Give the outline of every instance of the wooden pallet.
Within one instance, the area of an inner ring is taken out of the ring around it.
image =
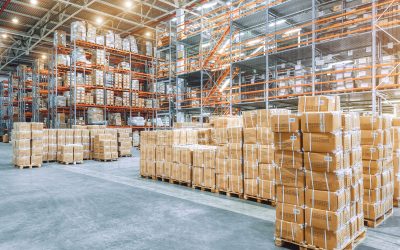
[[[393,210],[391,207],[386,213],[374,220],[366,219],[364,219],[364,224],[365,226],[375,228],[382,224],[387,219],[393,214]]]
[[[83,163],[83,161],[73,162],[67,162],[59,161],[60,164],[68,165],[72,165],[81,164]]]
[[[42,162],[46,163],[53,163],[58,161],[56,160],[47,160]]]
[[[324,250],[324,248],[322,248],[307,244],[303,243],[299,243],[284,239],[278,238],[280,237],[275,236],[275,245],[279,247],[283,247],[292,249],[307,250]],[[360,232],[352,239],[347,242],[340,250],[353,250],[362,243],[362,242],[366,237],[366,231],[364,228],[364,230]]]
[[[242,199],[243,199],[243,195],[242,193],[238,193],[224,190],[216,190],[216,193],[220,194],[225,195],[228,197],[236,197]]]
[[[207,187],[196,185],[192,185],[192,188],[195,189],[202,191],[210,192],[212,193],[216,193],[216,189],[214,188]]]
[[[157,177],[153,176],[147,176],[141,175],[142,178],[148,179],[157,180]]]
[[[260,197],[252,196],[244,194],[243,197],[246,200],[253,201],[259,203],[265,204],[275,207],[276,205],[276,201],[274,200],[262,198]]]
[[[184,186],[191,187],[191,183],[190,182],[186,182],[173,179],[171,179],[170,178],[169,183],[174,184],[182,185]]]
[[[157,176],[156,178],[158,181],[167,182],[169,183],[170,182],[170,178],[165,177],[161,176]]]
[[[21,169],[28,168],[32,169],[33,168],[39,168],[43,165],[14,165],[14,167]]]
[[[132,157],[132,154],[126,154],[124,155],[119,155],[119,157]]]
[[[114,159],[93,159],[96,161],[105,162],[110,162],[119,160],[116,158]]]

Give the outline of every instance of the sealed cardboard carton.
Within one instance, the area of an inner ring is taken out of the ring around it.
[[[263,180],[259,179],[258,182],[259,182],[258,185],[259,191],[258,189],[259,196],[260,198],[265,199],[275,200],[276,195],[275,186],[275,181]]]
[[[204,186],[210,188],[214,189],[216,184],[216,176],[215,169],[211,168],[204,168]]]
[[[228,180],[229,178],[229,191],[235,193],[239,193],[239,194],[243,193],[243,176],[241,175],[229,175]]]
[[[382,128],[382,118],[378,116],[361,116],[360,119],[360,126],[361,130],[381,130]]]
[[[299,206],[304,206],[305,202],[305,190],[304,188],[300,188],[290,187],[282,185],[276,185],[276,200],[279,202],[296,205]]]
[[[350,202],[350,189],[342,190],[338,192],[321,191],[319,190],[307,189],[305,195],[306,205],[307,207],[330,211],[337,211],[341,209],[345,206]]]
[[[256,162],[244,161],[243,167],[244,177],[246,179],[257,179],[259,175],[259,170],[258,163]]]
[[[315,228],[323,229],[331,231],[335,231],[339,229],[344,226],[345,226],[346,222],[347,222],[345,214],[345,209],[344,209],[337,211],[329,211],[311,208],[306,208],[305,211],[305,218],[308,226]]]
[[[193,180],[192,181],[192,185],[201,186],[203,186],[204,178],[204,168],[200,167],[193,167],[192,170],[192,176]]]
[[[292,114],[288,114],[286,115],[273,115],[271,118],[271,128],[273,132],[296,132],[296,133],[300,131],[300,118],[298,115]]]
[[[304,224],[305,220],[304,215],[304,208],[300,206],[292,205],[294,204],[282,203],[278,202],[276,205],[276,219],[278,220],[282,220],[295,223]]]
[[[324,172],[334,172],[340,170],[344,168],[343,163],[344,154],[341,150],[337,152],[331,153],[323,153],[305,152],[304,163],[305,170],[306,169],[311,171]]]
[[[361,130],[361,145],[365,145],[376,146],[382,145],[384,141],[383,140],[383,131],[381,130]]]
[[[363,173],[370,175],[374,175],[382,173],[383,169],[383,160],[377,160],[379,161],[373,160],[363,160],[362,163],[363,169]]]
[[[275,237],[297,243],[303,243],[305,238],[304,239],[305,235],[304,224],[300,224],[296,223],[288,222],[281,220],[276,220],[275,225]]]
[[[258,161],[259,153],[259,149],[258,145],[254,144],[244,144],[243,147],[243,158],[245,161],[256,162]]]
[[[231,128],[228,128],[227,130],[228,138],[228,142],[231,143],[242,143],[243,141],[243,128],[241,127],[235,127]]]
[[[341,190],[349,186],[345,185],[344,176],[344,171],[331,173],[326,172],[306,171],[306,184],[307,188],[312,189],[318,190],[329,191],[333,192]]]
[[[257,159],[259,163],[271,164],[274,163],[274,147],[270,145],[259,145],[258,148],[258,155]]]
[[[243,131],[244,143],[247,144],[256,144],[257,142],[257,128],[244,128]]]
[[[336,231],[330,231],[307,226],[305,232],[305,239],[309,244],[319,248],[328,249],[340,249],[345,242],[349,241],[350,237],[349,227],[346,225]]]
[[[258,196],[258,184],[257,179],[244,179],[244,194],[249,196],[256,197]]]
[[[259,144],[265,145],[269,145],[273,144],[274,140],[274,135],[270,128],[262,127],[257,127],[256,132],[256,142]]]
[[[290,151],[276,150],[275,153],[274,160],[277,166],[284,168],[302,169],[303,167],[303,152],[295,151]]]
[[[381,180],[382,175],[380,174],[371,175],[367,174],[363,174],[363,177],[364,189],[373,189],[380,188],[382,185],[382,178]]]
[[[267,180],[271,181],[275,180],[276,166],[273,164],[259,164],[258,167],[258,178],[261,180]]]
[[[309,152],[318,152],[325,153],[341,151],[342,149],[342,136],[340,132],[336,132],[338,133],[303,133],[303,145],[304,151]]]
[[[298,133],[275,133],[274,138],[274,143],[275,147],[277,150],[296,151],[301,151],[302,149],[302,143],[301,138],[302,136]]]
[[[299,99],[298,108],[298,112],[302,113],[305,112],[317,112],[336,111],[340,111],[340,97],[338,96],[300,96]]]
[[[297,187],[301,188],[305,187],[305,175],[304,171],[296,169],[281,168],[279,167],[277,168],[276,169],[276,180],[277,184],[280,184],[286,186],[293,187]]]
[[[306,112],[308,113],[303,113],[301,117],[301,127],[303,132],[323,133],[330,132],[334,132],[340,130],[342,125],[341,122],[341,113],[339,112]]]

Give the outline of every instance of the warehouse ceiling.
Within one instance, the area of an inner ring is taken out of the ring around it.
[[[35,0],[0,0],[1,7],[0,18],[0,72],[5,72],[13,69],[17,65],[21,63],[30,64],[37,58],[49,58],[52,51],[52,39],[55,30],[59,29],[70,33],[70,26],[71,22],[84,20],[95,25],[100,26],[105,29],[110,29],[123,36],[134,33],[138,38],[153,39],[155,34],[155,27],[158,23],[175,15],[175,11],[177,7],[190,9],[195,4],[203,1],[154,0]]]

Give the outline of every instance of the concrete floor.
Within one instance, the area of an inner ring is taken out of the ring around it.
[[[143,179],[139,177],[139,163],[138,152],[134,152],[134,158],[123,158],[111,163],[102,163],[94,161],[88,161],[80,165],[45,164],[41,169],[27,169],[21,170],[11,167],[12,150],[10,144],[0,143],[0,249],[220,249],[281,249],[274,246],[273,238],[275,210],[271,207],[255,203],[185,188],[180,186]],[[368,229],[367,239],[358,249],[400,249],[400,209],[395,209],[394,216],[378,229]]]

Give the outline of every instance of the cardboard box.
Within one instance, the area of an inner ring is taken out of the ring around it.
[[[350,234],[348,226],[344,226],[336,231],[330,231],[307,226],[305,232],[305,239],[308,244],[312,245],[318,248],[331,249],[340,249],[344,243],[350,240]]]
[[[234,127],[232,128],[227,128],[228,140],[229,143],[237,143],[241,144],[243,141],[243,128],[241,127]]]
[[[345,213],[345,209],[344,209],[337,211],[329,211],[311,208],[306,208],[305,211],[305,219],[307,223],[307,226],[314,228],[322,229],[330,231],[335,231],[346,225],[347,219]]]
[[[373,189],[380,188],[382,185],[382,175],[380,174],[371,175],[367,174],[363,174],[364,189]]]
[[[171,173],[171,179],[175,180],[179,180],[180,178],[180,164],[178,163],[174,163],[172,164]]]
[[[336,111],[340,111],[340,97],[338,96],[300,96],[299,99],[298,107],[298,111],[299,113],[306,112],[317,112]]]
[[[260,198],[274,200],[276,199],[275,182],[276,181],[263,180],[259,179],[258,182],[259,182],[258,185],[259,191],[258,189],[259,196]]]
[[[209,188],[214,189],[216,184],[216,176],[215,169],[211,168],[204,168],[204,187],[208,187]]]
[[[271,128],[273,132],[296,132],[296,133],[300,131],[300,118],[298,115],[292,114],[288,114],[286,115],[273,115],[271,118]]]
[[[276,150],[275,153],[274,160],[277,166],[282,167],[280,168],[285,168],[302,169],[303,167],[303,158],[304,160],[303,152],[297,151],[290,151]]]
[[[228,177],[227,175],[221,174],[216,173],[216,189],[224,191],[228,191],[229,182]]]
[[[361,145],[365,145],[376,146],[383,145],[384,140],[383,139],[383,131],[381,130],[361,130]]]
[[[382,173],[383,169],[383,160],[377,160],[379,161],[371,160],[363,160],[362,163],[363,169],[363,173],[370,175],[374,175]]]
[[[244,161],[257,162],[258,160],[259,154],[258,145],[254,144],[244,144],[243,147],[243,157]]]
[[[305,192],[306,207],[330,211],[337,211],[345,207],[350,201],[350,189],[345,189],[338,192],[332,192],[316,190],[308,189]]]
[[[165,163],[164,161],[164,166],[163,177],[166,178],[170,178],[171,176],[172,166],[173,168],[174,163],[166,161]]]
[[[297,188],[288,186],[280,185],[276,185],[276,200],[279,202],[296,205],[299,206],[304,206],[305,202],[305,190],[302,186],[302,188]]]
[[[335,192],[348,187],[350,186],[345,185],[344,176],[345,178],[345,176],[343,171],[331,173],[326,172],[306,171],[306,184],[307,188],[311,189],[327,191]]]
[[[226,174],[231,175],[237,176],[241,176],[243,171],[242,167],[242,163],[241,160],[231,159],[227,159],[226,162],[227,166],[227,170]]]
[[[336,132],[338,133],[303,133],[303,145],[304,151],[309,152],[318,152],[325,153],[341,151],[342,149],[342,136],[341,132]]]
[[[294,151],[302,151],[302,138],[301,134],[297,133],[275,133],[274,138],[274,143],[275,147],[277,150]]]
[[[384,149],[382,145],[378,146],[364,145],[362,145],[362,159],[365,160],[378,160],[383,159],[384,153]]]
[[[304,171],[296,169],[292,169],[276,167],[276,180],[277,184],[283,185],[286,187],[297,187],[301,188],[305,187],[305,175]]]
[[[341,121],[341,112],[309,112],[307,113],[303,113],[301,117],[301,127],[303,132],[323,133],[330,132],[335,132],[340,130],[342,126]]]
[[[259,180],[264,180],[273,181],[275,180],[276,168],[275,164],[259,164],[258,167],[258,176]]]
[[[245,128],[255,128],[257,125],[257,111],[253,110],[249,111],[246,111],[242,112],[243,122],[244,129]]]
[[[234,143],[236,144],[231,143],[233,144],[227,144],[228,151],[228,155],[227,158],[235,159],[237,160],[241,160],[243,157],[243,151],[242,144]]]
[[[289,222],[288,222],[281,220],[276,220],[275,225],[275,237],[297,243],[303,243],[305,239],[305,235],[304,224],[300,224]]]
[[[243,131],[244,143],[247,144],[256,144],[257,142],[257,128],[244,128]]]
[[[244,179],[244,194],[250,196],[254,197],[258,197],[258,184],[257,179]]]
[[[274,163],[274,147],[270,145],[259,145],[258,148],[258,155],[257,159],[259,163],[271,164]]]
[[[241,175],[229,175],[228,180],[229,178],[229,191],[235,193],[241,194],[244,192],[243,187],[243,176]]]
[[[378,116],[361,116],[360,119],[360,126],[361,130],[381,130],[382,128],[382,118]]]
[[[179,180],[183,182],[190,183],[191,183],[191,166],[186,164],[179,164],[180,177]]]
[[[164,177],[164,161],[156,161],[156,176],[162,177],[163,175]]]
[[[337,152],[331,153],[323,153],[305,152],[304,161],[304,166],[306,170],[321,172],[334,172],[340,170],[344,168],[343,163],[344,154],[342,150]]]
[[[256,143],[263,145],[272,145],[274,142],[274,134],[271,130],[270,128],[262,127],[257,127],[256,132]]]
[[[258,163],[256,162],[244,161],[243,168],[244,178],[247,179],[257,179],[259,175],[259,170]]]
[[[276,219],[279,220],[283,220],[289,222],[291,222],[300,224],[304,224],[305,220],[304,215],[304,209],[303,207],[290,204],[277,202],[276,207]]]
[[[204,168],[202,167],[193,167],[192,170],[192,185],[201,186],[203,186],[204,178]]]
[[[377,188],[375,189],[365,189],[363,190],[364,194],[363,197],[363,201],[366,203],[376,203],[380,201],[381,201],[381,189]]]

